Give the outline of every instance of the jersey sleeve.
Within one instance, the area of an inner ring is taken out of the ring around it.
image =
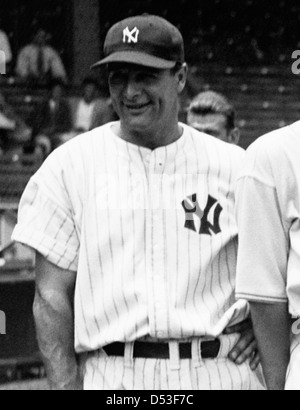
[[[276,186],[272,177],[272,169],[270,165],[268,156],[263,153],[254,150],[247,154],[243,176],[238,180],[236,196],[236,210],[239,233],[239,246],[236,290],[237,298],[266,303],[286,303],[288,299],[286,290],[287,284],[288,251],[289,245],[288,233],[283,222]]]
[[[77,272],[79,244],[79,240],[73,215],[72,204],[64,179],[64,173],[58,156],[54,153],[30,181],[24,193],[19,206],[18,223],[13,233],[12,239],[32,248],[41,254],[50,262],[63,269]]]

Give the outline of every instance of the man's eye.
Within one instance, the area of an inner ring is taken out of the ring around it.
[[[155,81],[157,79],[157,75],[155,73],[147,72],[138,72],[140,73],[136,73],[132,80],[136,82],[137,83],[147,83]],[[116,84],[116,85],[124,83],[128,81],[129,80],[129,76],[127,72],[119,71],[115,72],[113,72],[109,74],[109,80],[111,84]]]
[[[142,82],[147,81],[152,81],[156,79],[156,78],[155,74],[144,72],[146,73],[141,73],[137,76],[137,80]]]
[[[124,81],[125,79],[126,81],[126,74],[122,72],[115,72],[117,73],[112,73],[109,75],[109,79],[111,83],[119,83]]]

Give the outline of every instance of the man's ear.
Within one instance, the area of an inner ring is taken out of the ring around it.
[[[184,89],[186,84],[188,71],[188,67],[186,63],[184,63],[180,69],[176,74],[178,83],[178,93],[181,94]]]
[[[229,138],[229,142],[232,144],[238,145],[240,140],[240,132],[239,128],[234,128],[230,133]]]

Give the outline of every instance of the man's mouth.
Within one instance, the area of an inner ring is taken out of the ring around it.
[[[142,110],[150,106],[151,103],[149,101],[148,103],[140,104],[124,104],[126,108],[133,111],[137,111]]]

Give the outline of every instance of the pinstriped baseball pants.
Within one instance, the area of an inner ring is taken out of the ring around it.
[[[178,343],[170,342],[170,360],[152,359],[132,359],[133,344],[126,344],[125,357],[108,357],[102,350],[88,355],[82,363],[85,390],[185,390],[264,390],[262,378],[260,371],[253,373],[248,364],[238,366],[230,361],[227,357],[234,346],[238,336],[221,336],[221,348],[218,358],[213,360],[202,360],[199,349],[193,349],[193,360],[179,360]],[[193,346],[200,346],[199,339],[194,342]]]

